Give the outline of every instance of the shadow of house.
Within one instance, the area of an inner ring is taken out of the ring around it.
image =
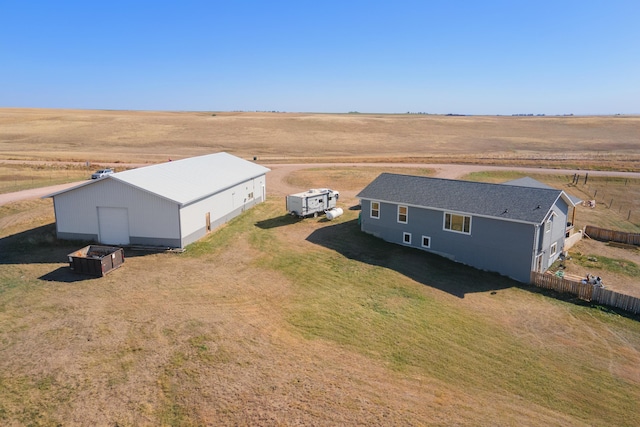
[[[464,298],[465,294],[470,293],[487,292],[521,286],[521,284],[504,276],[475,269],[428,252],[389,243],[360,231],[357,219],[324,227],[313,232],[307,237],[307,241],[335,251],[350,259],[371,265],[391,269],[421,284],[435,288],[460,298]]]

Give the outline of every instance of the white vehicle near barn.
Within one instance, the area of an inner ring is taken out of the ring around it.
[[[302,218],[313,215],[315,217],[336,207],[336,204],[339,198],[339,192],[325,188],[319,189],[310,189],[306,191],[286,196],[286,209],[289,214]]]
[[[110,169],[102,169],[97,171],[91,175],[91,179],[98,179],[115,173],[114,170],[109,168]]]

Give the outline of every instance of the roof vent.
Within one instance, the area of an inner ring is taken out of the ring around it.
[[[508,209],[505,209],[502,214],[504,214],[508,213]]]

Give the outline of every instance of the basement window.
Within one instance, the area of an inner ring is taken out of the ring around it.
[[[403,234],[403,242],[406,244],[411,244],[411,237],[412,237],[411,233],[405,232]]]
[[[424,248],[430,248],[430,237],[428,236],[424,236],[423,234],[422,239],[422,245],[420,245]]]

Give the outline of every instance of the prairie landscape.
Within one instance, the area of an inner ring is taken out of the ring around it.
[[[460,117],[413,115],[93,111],[0,109],[0,180],[7,192],[25,180],[23,188],[84,179],[96,165],[108,164],[120,169],[223,150],[273,167],[267,178],[268,199],[180,253],[128,251],[124,266],[99,280],[71,274],[65,256],[85,243],[57,241],[51,199],[33,199],[0,205],[0,422],[4,425],[202,426],[207,425],[425,425],[640,426],[640,324],[638,318],[539,290],[497,275],[471,269],[430,254],[389,244],[359,232],[356,194],[381,171],[437,176],[439,163],[509,166],[514,171],[468,174],[471,170],[459,168],[460,178],[500,182],[523,176],[522,167],[639,172],[640,117]],[[594,209],[578,209],[578,222],[639,232],[640,223],[607,199],[614,198],[637,211],[640,182],[635,178],[592,178],[588,185],[570,185],[571,176],[546,171],[533,177],[582,198],[591,198],[596,187],[609,196]],[[638,284],[639,250],[615,248],[587,240],[579,245],[572,269],[599,273],[629,290]],[[334,221],[310,218],[300,221],[284,214],[284,194],[317,185],[339,189],[345,214]],[[587,260],[595,256],[613,260],[617,270]]]
[[[640,171],[639,116],[543,117],[340,114],[198,112],[91,111],[84,110],[0,109],[0,159],[124,163],[145,163],[225,151],[244,158],[258,157],[260,161],[269,163],[319,161],[434,162],[485,162],[493,164],[581,167],[588,169],[631,170]]]

